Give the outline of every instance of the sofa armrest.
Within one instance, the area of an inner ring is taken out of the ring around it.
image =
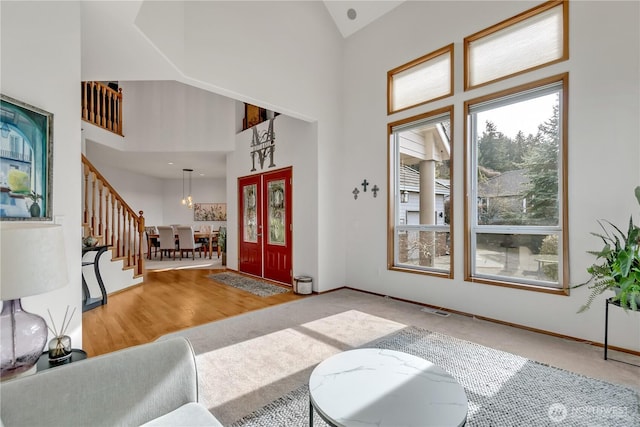
[[[41,425],[87,425],[96,426],[139,425],[163,415],[189,402],[197,402],[198,395],[197,372],[193,350],[186,338],[178,337],[129,348],[50,369],[31,376],[6,381],[0,384],[2,422],[5,426],[20,425],[36,426]]]

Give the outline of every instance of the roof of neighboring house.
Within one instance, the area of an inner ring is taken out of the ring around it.
[[[420,190],[420,172],[411,167],[403,164],[400,169],[400,190],[405,190],[418,193]],[[435,192],[437,194],[443,194],[447,195],[450,194],[450,179],[436,179]]]
[[[528,188],[529,180],[525,174],[525,170],[511,170],[491,178],[484,182],[479,183],[478,188],[478,197],[510,197],[522,195]]]

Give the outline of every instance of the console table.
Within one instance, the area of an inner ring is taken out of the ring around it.
[[[100,258],[108,249],[107,245],[83,247],[82,252],[83,258],[86,253],[92,252],[96,252],[92,261],[82,261],[82,274],[83,296],[83,304],[82,308],[83,312],[107,303],[107,293],[100,272],[99,264]],[[93,269],[95,277],[101,292],[100,297],[92,297],[85,278],[85,267],[89,266],[93,265]]]
[[[604,360],[608,360],[607,354],[608,350],[608,329],[609,307],[610,304],[621,308],[620,301],[613,301],[613,297],[611,297],[606,299],[605,320],[605,325],[604,348]],[[640,366],[640,365],[611,358],[608,359],[635,366]]]

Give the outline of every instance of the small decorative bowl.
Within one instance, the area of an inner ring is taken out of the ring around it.
[[[83,238],[82,242],[84,247],[92,247],[97,245],[98,241],[99,240],[95,237],[91,236],[86,236],[88,237]]]

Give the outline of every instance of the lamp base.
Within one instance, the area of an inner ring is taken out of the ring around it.
[[[4,301],[0,316],[0,378],[5,379],[19,375],[33,368],[42,354],[47,341],[48,332],[45,320],[38,315],[26,312],[22,308],[20,299]]]

